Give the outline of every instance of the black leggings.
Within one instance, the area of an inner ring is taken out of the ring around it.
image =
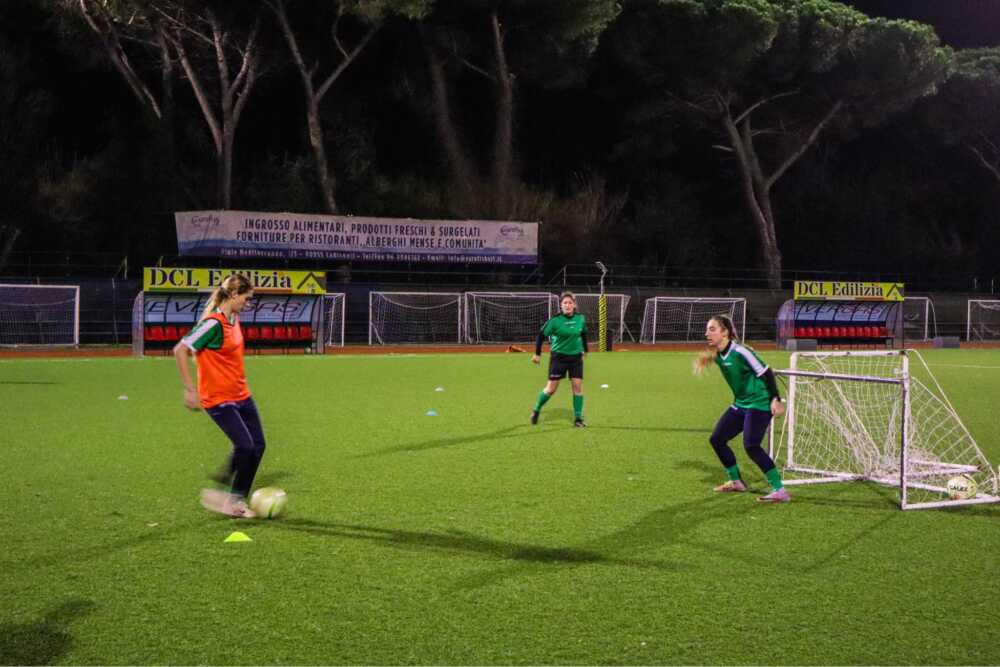
[[[721,462],[727,468],[736,465],[736,457],[728,443],[742,431],[744,447],[748,455],[765,474],[776,466],[761,446],[762,441],[772,417],[771,413],[767,411],[731,406],[719,419],[710,438],[710,442]]]
[[[233,443],[233,451],[229,460],[229,470],[232,480],[232,492],[244,496],[248,495],[266,447],[264,436],[258,412],[252,397],[238,402],[225,402],[205,410]]]

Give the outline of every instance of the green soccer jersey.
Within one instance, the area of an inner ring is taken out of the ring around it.
[[[734,393],[734,405],[739,408],[748,408],[769,411],[771,400],[767,386],[762,376],[768,370],[767,366],[753,350],[733,341],[724,354],[716,353],[715,362],[719,367],[724,378]]]
[[[576,313],[569,318],[562,314],[556,316],[547,321],[542,330],[542,334],[549,338],[552,353],[564,355],[579,355],[584,352],[583,337],[585,330],[585,319],[582,314]]]

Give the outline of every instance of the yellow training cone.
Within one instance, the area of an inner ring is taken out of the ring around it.
[[[234,542],[251,542],[252,540],[249,536],[242,532],[237,531],[230,534],[230,535],[223,541],[227,543]]]

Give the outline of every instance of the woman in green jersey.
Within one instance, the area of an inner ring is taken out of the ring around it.
[[[570,292],[564,292],[560,298],[561,314],[549,319],[539,332],[532,361],[536,364],[540,363],[543,342],[547,336],[551,347],[548,382],[539,395],[531,415],[531,424],[537,424],[541,409],[556,391],[561,380],[568,375],[571,381],[573,394],[574,427],[586,427],[583,417],[583,357],[588,351],[584,316],[576,312],[576,302],[574,294]]]
[[[757,499],[764,502],[787,502],[791,499],[781,480],[781,476],[770,456],[760,446],[773,415],[781,417],[785,411],[772,371],[754,351],[737,341],[732,321],[727,315],[718,315],[711,318],[705,327],[708,349],[695,359],[695,372],[700,375],[714,360],[734,395],[734,402],[719,419],[710,438],[711,443],[730,480],[714,488],[715,492],[744,492],[748,489],[741,477],[735,456],[728,442],[742,432],[744,447],[748,455],[759,467],[772,487],[771,492]]]

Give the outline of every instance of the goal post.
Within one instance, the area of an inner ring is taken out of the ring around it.
[[[488,292],[475,291],[466,293],[463,313],[465,339],[470,344],[510,343],[529,343],[534,341],[545,322],[559,312],[558,296],[547,292]]]
[[[913,350],[801,352],[792,355],[789,369],[774,371],[788,382],[788,401],[785,419],[771,430],[770,453],[783,471],[786,485],[864,481],[897,488],[901,509],[917,509],[999,502],[997,472],[983,454],[921,356]],[[976,487],[975,493],[956,493],[954,480]]]
[[[745,338],[746,298],[705,298],[656,296],[646,300],[640,337],[640,342],[650,344],[672,342],[703,342],[706,323],[711,317],[721,314],[727,315],[732,319],[735,329],[741,340]]]
[[[386,292],[374,291],[369,293],[369,325],[368,329],[369,345],[414,344],[460,344],[462,340],[462,294],[453,292]]]
[[[987,341],[1000,340],[1000,300],[969,299],[967,303],[967,318],[966,341]]]
[[[78,346],[80,325],[80,285],[0,284],[0,346]]]

